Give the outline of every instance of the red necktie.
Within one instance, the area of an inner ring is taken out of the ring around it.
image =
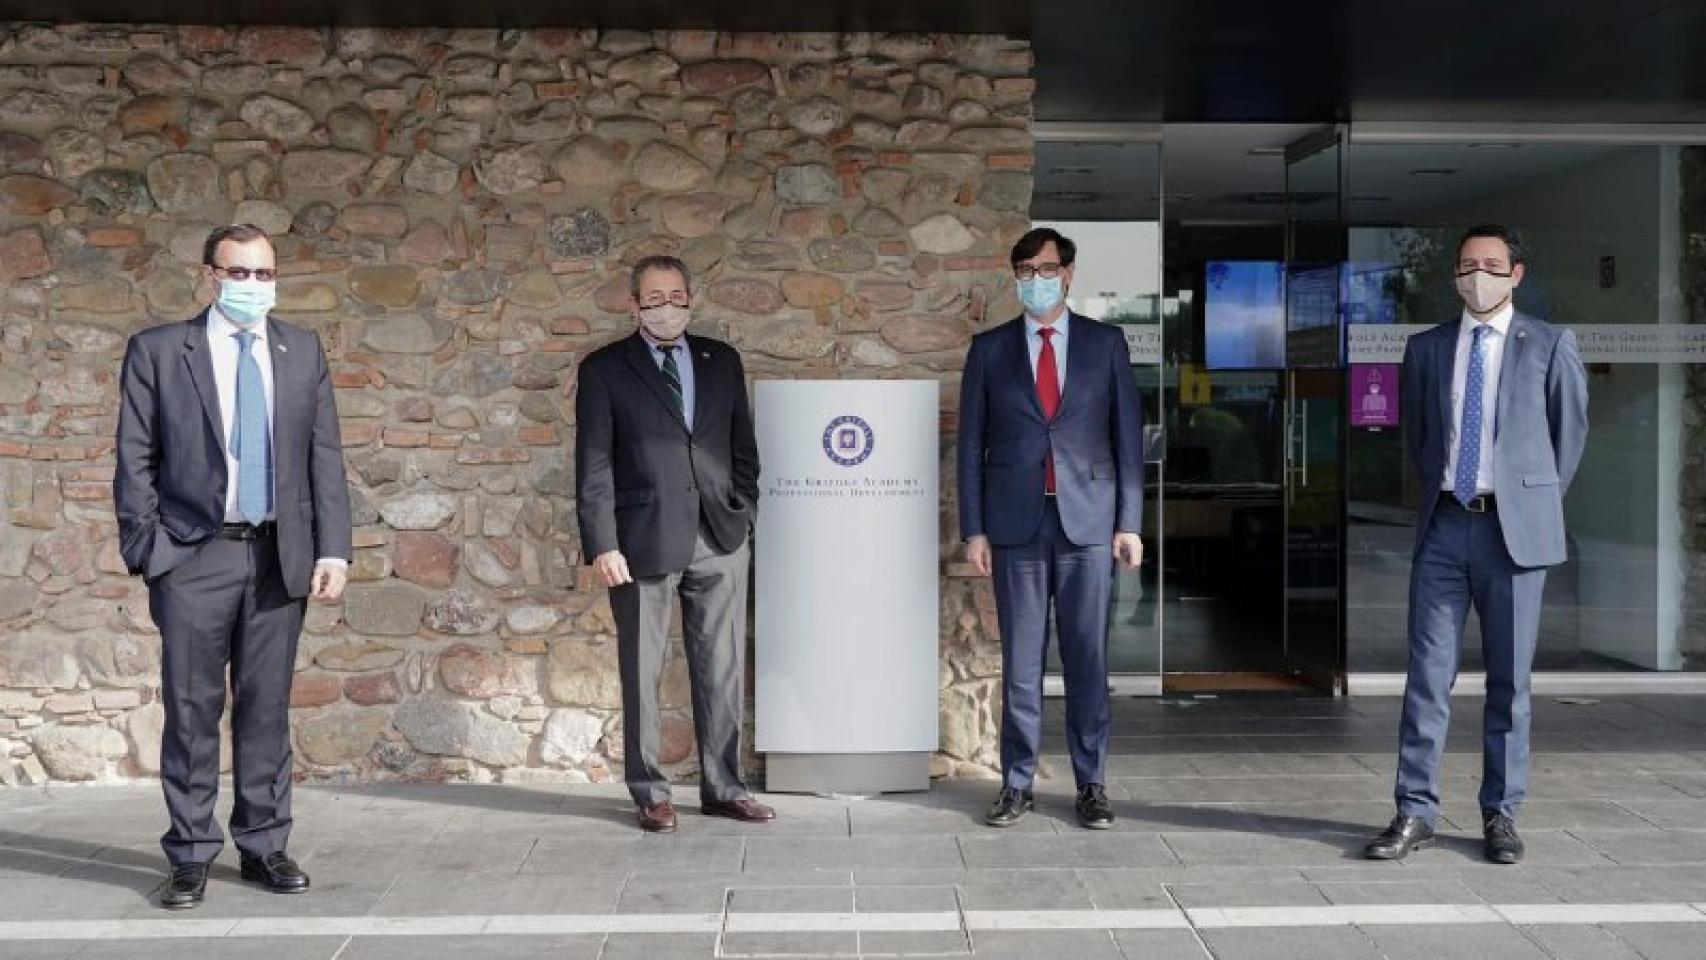
[[[1053,327],[1044,326],[1039,328],[1039,335],[1043,338],[1037,365],[1036,384],[1040,404],[1046,419],[1052,421],[1060,405],[1061,393],[1055,351],[1052,344],[1052,336],[1057,332]],[[1056,489],[1055,466],[1051,450],[1045,465],[1045,492],[1054,493]]]

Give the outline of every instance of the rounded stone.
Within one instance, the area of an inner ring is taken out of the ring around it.
[[[208,157],[194,153],[173,153],[156,158],[146,167],[146,178],[149,192],[162,212],[173,214],[192,212],[208,205],[217,199],[221,181],[218,165]]]
[[[381,306],[399,308],[413,305],[418,297],[419,289],[418,273],[412,266],[396,264],[371,264],[352,267],[346,276],[351,293],[359,300]]]
[[[664,52],[653,50],[632,55],[613,62],[608,69],[607,77],[612,84],[631,83],[647,91],[661,90],[666,81],[675,77],[680,68],[675,58]]]
[[[963,252],[975,244],[976,238],[962,221],[950,214],[943,213],[930,217],[911,228],[910,233],[913,242],[919,251],[930,254],[945,255]]]
[[[822,137],[840,127],[845,120],[845,112],[839,103],[826,97],[811,98],[793,105],[787,110],[787,122],[797,130],[809,136]]]
[[[558,703],[606,709],[620,709],[622,705],[622,690],[616,668],[617,654],[614,642],[606,637],[593,638],[564,638],[551,642],[546,665],[548,690],[552,700]]]
[[[293,213],[280,204],[266,200],[245,200],[237,205],[232,218],[234,223],[248,223],[259,227],[270,235],[276,236],[287,233],[293,221]]]
[[[834,273],[858,273],[873,269],[876,265],[876,255],[869,245],[860,238],[849,236],[834,238],[821,238],[813,241],[808,245],[807,254],[812,263],[820,269]]]
[[[784,166],[778,169],[775,176],[776,193],[779,199],[788,204],[803,206],[812,206],[830,204],[841,198],[841,184],[831,169],[824,164],[796,164]]]
[[[153,210],[153,202],[141,175],[133,171],[115,168],[103,168],[88,173],[79,184],[79,197],[99,216],[115,216],[121,214],[144,214]]]
[[[535,189],[549,177],[549,170],[537,151],[529,147],[520,147],[495,152],[475,164],[475,175],[479,182],[494,194],[505,196]]]
[[[840,303],[844,293],[843,283],[835,277],[823,274],[796,272],[787,274],[782,278],[781,287],[783,295],[789,305],[801,308],[812,308],[832,306]]]
[[[0,203],[9,212],[23,216],[42,216],[73,201],[76,195],[69,187],[50,179],[28,174],[15,174],[0,178]]]
[[[712,234],[721,223],[727,204],[724,198],[716,194],[699,193],[666,197],[659,205],[659,215],[665,227],[674,235],[685,238],[696,238]]]
[[[583,207],[566,214],[555,216],[549,222],[547,228],[547,242],[553,254],[560,258],[580,258],[601,256],[608,251],[610,240],[610,223],[599,211],[588,207]]]
[[[899,199],[904,193],[911,181],[911,176],[907,171],[891,168],[878,168],[866,171],[860,178],[859,187],[862,196],[871,203],[880,205],[887,204]]]
[[[610,186],[620,181],[624,175],[624,166],[620,154],[612,144],[598,137],[584,136],[571,141],[556,152],[551,161],[552,168],[566,185],[579,188],[592,188]]]
[[[905,231],[905,226],[899,218],[885,209],[878,207],[869,207],[856,216],[852,224],[853,231],[862,236],[876,238],[889,238],[901,236]]]
[[[0,236],[0,280],[13,281],[41,275],[52,269],[52,261],[48,254],[40,231],[34,228],[25,228]],[[4,380],[0,380],[0,403],[21,403],[35,393],[35,380],[28,378],[28,391],[19,398],[16,391],[3,388]],[[14,383],[22,383],[25,379],[24,371],[4,367],[5,374],[18,378]]]
[[[460,175],[460,167],[454,162],[436,153],[424,151],[412,157],[405,168],[402,179],[405,186],[424,193],[443,195],[450,193],[457,186]]]
[[[129,750],[127,741],[118,731],[106,726],[51,724],[37,729],[30,738],[36,756],[53,779],[68,781],[93,781],[105,774],[109,761],[125,756]]]
[[[435,352],[449,339],[449,331],[427,319],[413,314],[401,314],[388,316],[366,325],[362,342],[376,352],[416,355],[427,355]]]
[[[547,720],[541,738],[541,758],[546,764],[577,766],[585,762],[595,751],[603,736],[603,721],[597,716],[583,709],[561,708],[553,711]]]
[[[388,526],[398,530],[432,530],[443,526],[456,514],[457,506],[456,499],[448,495],[419,493],[400,497],[379,506],[380,516]]]
[[[504,695],[530,695],[537,689],[522,663],[495,650],[489,650],[467,643],[456,643],[442,652],[438,662],[440,678],[447,690],[460,696],[483,699]]]
[[[988,209],[1004,212],[1024,212],[1029,210],[1033,189],[1033,178],[1030,173],[1018,171],[994,171],[985,176],[978,195],[979,204]]]
[[[671,191],[687,191],[700,188],[710,181],[711,172],[706,165],[679,148],[655,141],[644,145],[633,158],[632,173],[643,185],[656,190]]]
[[[314,127],[313,117],[300,106],[278,97],[263,94],[246,99],[239,110],[241,119],[255,129],[272,139],[290,141],[306,136]]]
[[[35,173],[40,172],[44,154],[42,142],[31,136],[15,131],[0,131],[0,170]],[[86,132],[66,127],[71,133],[82,134]]]
[[[368,110],[356,104],[345,104],[334,109],[327,114],[325,124],[330,141],[336,147],[352,150],[373,150],[378,139],[378,124]]]
[[[508,291],[509,281],[505,274],[495,268],[485,267],[470,267],[445,275],[441,280],[440,295],[448,301],[465,306],[475,306],[491,302]]]
[[[694,95],[719,96],[749,85],[768,83],[770,79],[769,67],[759,60],[717,60],[691,64],[681,69],[680,78],[687,93]]]
[[[765,281],[751,278],[731,278],[716,281],[708,289],[707,296],[713,302],[741,313],[756,315],[773,314],[783,306],[783,296],[775,286]]]
[[[53,131],[45,140],[45,150],[55,175],[66,180],[75,180],[100,167],[106,161],[106,145],[102,139],[89,131],[67,127]]]
[[[426,627],[439,633],[452,635],[467,636],[491,633],[496,629],[500,620],[499,614],[489,601],[466,590],[454,589],[440,595],[428,605],[422,621]]]
[[[400,205],[384,203],[358,203],[344,207],[339,215],[338,222],[343,229],[354,235],[399,239],[407,233],[409,224],[407,212]]]
[[[519,766],[526,763],[530,740],[514,726],[484,712],[475,705],[458,701],[423,697],[402,702],[392,714],[392,722],[415,749],[428,754],[463,757],[497,767]]]
[[[339,187],[365,173],[373,161],[369,155],[357,151],[334,149],[312,149],[289,152],[281,163],[284,181],[293,188],[315,190]]]
[[[898,317],[883,324],[880,333],[883,340],[895,349],[906,354],[929,353],[962,348],[969,341],[970,333],[962,324],[935,316],[914,315]]]
[[[439,373],[433,380],[433,393],[442,396],[461,396],[478,399],[488,396],[511,385],[513,381],[513,373],[509,365],[501,359],[488,352],[474,352],[464,356]]]

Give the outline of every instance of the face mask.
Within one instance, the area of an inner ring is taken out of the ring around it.
[[[226,279],[220,281],[216,302],[221,312],[235,324],[246,327],[260,323],[273,308],[276,302],[276,283],[251,279],[242,281]]]
[[[1480,314],[1489,313],[1500,308],[1510,299],[1514,285],[1512,274],[1499,275],[1478,269],[1456,276],[1457,291],[1471,311]]]
[[[643,309],[639,310],[641,327],[652,339],[660,343],[672,343],[679,338],[689,325],[691,318],[691,309],[668,304]]]
[[[1047,278],[1038,276],[1030,280],[1018,280],[1018,295],[1028,315],[1035,318],[1043,317],[1060,304],[1064,296],[1062,277]]]

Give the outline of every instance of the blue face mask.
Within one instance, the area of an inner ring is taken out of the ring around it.
[[[216,302],[219,308],[230,320],[241,326],[252,326],[263,321],[276,304],[276,283],[268,281],[223,279],[220,283]]]
[[[1064,298],[1063,281],[1061,277],[1046,278],[1038,276],[1028,280],[1017,280],[1018,295],[1028,315],[1034,318],[1044,317],[1059,304]]]

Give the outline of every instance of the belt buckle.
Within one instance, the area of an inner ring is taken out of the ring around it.
[[[1489,510],[1489,505],[1486,495],[1478,495],[1470,499],[1466,507],[1469,512],[1479,514],[1486,514]]]

